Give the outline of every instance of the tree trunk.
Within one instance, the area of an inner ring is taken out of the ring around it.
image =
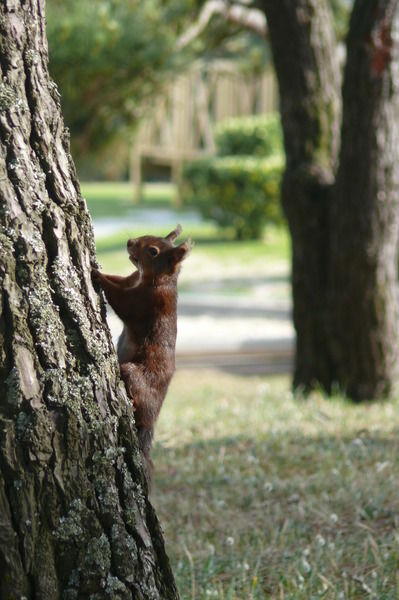
[[[324,0],[261,0],[267,18],[276,69],[279,81],[287,166],[282,187],[282,200],[292,236],[294,321],[297,334],[297,344],[294,386],[307,389],[319,384],[328,392],[336,382],[353,400],[386,396],[399,376],[399,342],[396,335],[399,313],[398,299],[399,191],[399,70],[399,6],[397,0],[356,0],[351,19],[343,93],[343,121],[338,173],[336,167],[340,108],[338,68],[331,16]]]
[[[397,331],[399,313],[398,294],[399,198],[399,3],[395,0],[358,0],[353,9],[347,45],[347,60],[343,90],[343,120],[341,153],[333,206],[331,264],[331,301],[333,353],[338,367],[338,382],[350,397],[359,400],[387,395],[398,376],[399,362],[399,339]]]
[[[281,112],[287,163],[282,186],[282,203],[291,234],[292,246],[292,279],[294,318],[297,339],[294,386],[308,389],[320,384],[328,389],[334,376],[328,342],[327,311],[327,301],[330,191],[335,178],[340,123],[339,66],[330,10],[325,0],[262,0],[258,3],[266,15],[276,71],[279,83]]]
[[[104,306],[90,283],[90,264],[95,254],[90,219],[80,192],[61,115],[57,89],[48,76],[43,0],[3,0],[0,5],[0,213],[0,521],[0,599],[133,599],[178,598],[156,515],[148,500],[131,408],[119,377],[119,366],[105,322]]]

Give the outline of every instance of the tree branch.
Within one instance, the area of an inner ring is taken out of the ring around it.
[[[178,40],[178,48],[181,49],[187,46],[205,30],[214,16],[217,15],[221,16],[228,22],[236,24],[253,31],[262,37],[266,37],[267,33],[266,20],[264,14],[260,10],[237,4],[230,5],[224,0],[208,0],[202,9],[197,20]]]

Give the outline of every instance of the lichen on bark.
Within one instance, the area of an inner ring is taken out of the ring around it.
[[[47,598],[178,598],[159,526],[148,496],[137,443],[132,410],[119,376],[119,368],[109,331],[104,324],[104,305],[90,283],[90,264],[95,262],[94,243],[90,220],[68,149],[68,136],[62,120],[58,92],[48,75],[43,0],[8,0],[0,5],[0,67],[2,78],[0,89],[0,420],[0,599]]]

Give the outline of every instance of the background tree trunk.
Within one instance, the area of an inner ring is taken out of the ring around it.
[[[358,400],[386,395],[397,378],[399,365],[399,339],[397,329],[399,313],[398,297],[399,191],[399,7],[397,0],[358,0],[353,8],[347,45],[347,60],[343,90],[343,120],[341,153],[333,206],[331,265],[331,303],[333,352],[338,368],[338,381],[351,397]]]
[[[336,167],[340,111],[338,63],[331,16],[325,0],[262,0],[261,4],[266,15],[279,85],[287,164],[282,190],[282,201],[291,232],[293,259],[292,275],[294,314],[297,342],[294,387],[320,385],[329,392],[335,382],[354,400],[387,396],[397,379],[399,367],[399,341],[396,333],[399,314],[398,298],[399,192],[399,6],[397,0],[356,0],[351,18],[343,94],[343,121],[338,173]]]
[[[330,191],[335,179],[336,161],[339,143],[340,113],[340,79],[338,58],[331,13],[326,0],[260,0],[259,4],[266,16],[280,92],[280,103],[287,163],[282,186],[282,202],[292,238],[292,280],[294,315],[297,342],[294,381],[294,386],[308,389],[320,384],[329,389],[334,376],[329,349],[327,321],[328,304],[327,299],[329,235],[330,227],[329,217]]]
[[[131,408],[119,378],[119,368],[108,330],[104,325],[104,307],[90,282],[90,264],[95,254],[90,219],[80,193],[61,116],[57,89],[48,76],[44,7],[42,0],[3,0],[0,5],[0,66],[2,78],[0,86],[0,271],[1,279],[0,302],[0,599],[8,600],[25,598],[32,599],[178,598],[157,519],[147,497]]]

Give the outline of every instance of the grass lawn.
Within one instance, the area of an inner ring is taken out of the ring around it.
[[[330,401],[317,393],[307,400],[293,397],[286,378],[243,377],[204,371],[181,371],[175,376],[158,423],[153,457],[155,465],[153,500],[165,531],[167,546],[182,599],[310,599],[317,598],[340,599],[377,598],[383,600],[399,598],[399,413],[397,400],[380,404],[352,405],[338,397]]]
[[[131,182],[81,182],[81,188],[82,194],[86,201],[92,218],[123,216],[136,206],[134,202],[134,190]],[[146,184],[143,188],[142,204],[146,207],[160,207],[169,206],[173,203],[174,187],[168,183],[162,184]]]

